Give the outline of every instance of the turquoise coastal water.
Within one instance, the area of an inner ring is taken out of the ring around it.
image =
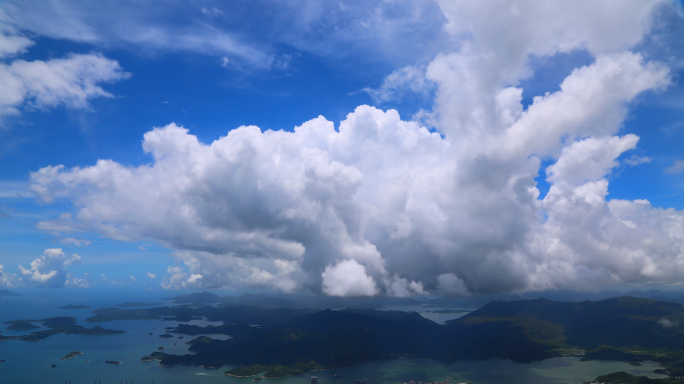
[[[0,383],[63,383],[70,380],[72,384],[93,383],[96,379],[108,384],[124,382],[166,384],[211,384],[215,383],[244,384],[254,383],[251,378],[233,378],[223,374],[231,365],[212,370],[191,366],[162,367],[155,362],[139,362],[140,358],[164,346],[164,352],[175,354],[189,353],[184,343],[194,337],[161,339],[157,336],[164,332],[164,328],[177,325],[176,321],[143,320],[139,321],[115,321],[97,324],[106,328],[125,330],[126,334],[97,336],[59,334],[37,342],[9,341],[0,343],[0,359],[6,359],[0,365]],[[277,379],[263,379],[262,384],[307,384],[310,376],[317,375],[319,384],[353,384],[355,379],[367,379],[369,384],[402,383],[412,380],[426,382],[443,381],[447,375],[458,381],[476,384],[501,383],[524,384],[575,384],[592,379],[599,375],[622,370],[652,377],[665,377],[651,373],[657,366],[651,362],[638,367],[618,362],[581,362],[576,358],[556,358],[530,364],[519,364],[504,360],[492,360],[477,362],[461,362],[446,364],[426,359],[403,359],[370,363],[343,369],[314,372],[299,376]],[[3,298],[0,302],[0,321],[61,316],[73,316],[79,318],[79,323],[90,327],[94,325],[83,322],[92,309],[78,310],[62,310],[57,307],[67,304],[88,304],[95,308],[112,305],[131,300],[101,296],[77,292],[79,296],[65,297],[42,295]],[[0,327],[3,335],[24,334],[28,331],[9,331],[3,323]],[[80,351],[84,354],[68,360],[59,360],[71,351]],[[159,302],[160,297],[136,297],[134,301]],[[105,364],[105,360],[121,361],[120,365]],[[194,321],[197,325],[211,324],[205,321]],[[227,337],[220,335],[209,335],[213,337]],[[342,378],[332,377],[338,373]]]

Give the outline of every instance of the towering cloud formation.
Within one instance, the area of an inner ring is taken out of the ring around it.
[[[81,261],[81,257],[75,254],[70,258],[66,257],[62,249],[57,248],[55,249],[46,249],[43,256],[31,262],[30,270],[20,265],[19,268],[20,273],[24,276],[23,280],[26,284],[37,287],[56,288],[60,288],[66,285],[72,285],[76,287],[86,288],[89,286],[86,279],[77,279],[70,275],[68,275],[67,266],[74,264],[79,264]]]
[[[336,127],[322,116],[286,132],[240,126],[209,145],[200,142],[185,129],[173,124],[145,133],[142,149],[153,156],[154,163],[131,168],[107,159],[85,168],[44,167],[31,175],[32,190],[44,203],[67,198],[76,208],[75,215],[39,224],[44,228],[94,231],[119,240],[154,239],[176,251],[178,265],[170,268],[164,287],[266,287],[288,291],[307,289],[340,296],[385,294],[407,296],[433,291],[454,295],[554,288],[586,288],[625,283],[670,283],[684,278],[684,213],[654,208],[646,201],[607,200],[608,176],[619,163],[619,156],[637,146],[637,135],[617,135],[631,101],[642,92],[662,89],[670,83],[669,67],[628,50],[648,33],[652,11],[661,1],[610,1],[583,3],[449,1],[442,4],[450,32],[461,42],[459,51],[440,54],[427,66],[397,73],[388,84],[401,84],[401,73],[411,73],[410,84],[437,86],[434,108],[421,114],[440,132],[431,132],[416,122],[402,121],[396,111],[360,106]],[[543,57],[584,49],[596,58],[592,64],[575,69],[561,83],[558,91],[538,96],[524,109],[519,81],[534,74],[528,62],[530,56]],[[551,191],[542,199],[535,181],[543,158],[555,161],[545,172]]]

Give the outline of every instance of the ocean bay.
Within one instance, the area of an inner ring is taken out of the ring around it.
[[[188,354],[186,342],[197,336],[176,335],[172,338],[162,339],[158,337],[168,327],[176,326],[180,322],[164,320],[125,320],[102,323],[86,323],[85,320],[95,308],[114,305],[127,300],[120,298],[105,298],[92,293],[83,293],[82,297],[58,298],[42,293],[6,298],[0,301],[0,321],[59,316],[75,316],[80,323],[89,327],[96,325],[127,332],[123,334],[94,336],[58,334],[36,342],[13,340],[0,343],[0,359],[6,359],[0,365],[0,383],[62,383],[71,379],[72,384],[91,383],[99,379],[104,383],[118,383],[127,380],[137,383],[205,383],[247,384],[252,382],[252,378],[228,377],[222,373],[234,367],[226,365],[218,369],[207,369],[193,365],[161,366],[156,362],[141,362],[140,358],[163,347],[166,354]],[[461,361],[454,363],[443,363],[426,359],[401,359],[369,363],[345,368],[305,373],[298,376],[264,380],[284,384],[307,384],[310,376],[317,375],[320,383],[341,384],[353,383],[355,379],[367,379],[369,383],[388,384],[393,383],[442,381],[448,376],[457,381],[475,384],[502,383],[545,383],[572,384],[590,380],[600,375],[620,371],[653,377],[666,377],[652,373],[657,367],[656,363],[645,362],[639,368],[623,362],[580,361],[574,357],[548,359],[527,364],[497,359],[482,361]],[[89,304],[93,309],[64,310],[57,308],[66,304]],[[3,325],[2,336],[25,334],[29,331],[9,331]],[[84,353],[68,360],[59,360],[72,350]],[[159,297],[147,294],[151,297],[136,297],[149,302],[159,302]],[[201,320],[194,320],[190,324],[202,325],[218,324]],[[120,365],[105,364],[106,360],[121,361]],[[226,338],[226,335],[207,335],[213,338]]]

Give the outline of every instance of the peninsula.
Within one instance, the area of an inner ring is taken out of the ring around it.
[[[8,326],[7,329],[14,330],[26,330],[37,329],[41,327],[35,325],[30,322],[15,322]]]
[[[519,362],[528,362],[560,356],[582,356],[584,360],[658,361],[666,372],[674,377],[684,375],[684,335],[679,328],[667,325],[684,323],[684,308],[681,304],[631,297],[621,297],[599,301],[561,302],[542,299],[505,302],[496,300],[458,319],[439,325],[413,312],[365,310],[326,310],[303,314],[274,324],[272,315],[270,324],[241,335],[231,333],[232,339],[193,343],[189,348],[194,354],[165,356],[160,360],[161,365],[193,364],[211,367],[241,363],[247,366],[226,372],[231,375],[248,376],[266,370],[264,377],[279,377],[311,370],[343,367],[367,362],[405,357],[435,359],[440,361],[477,360],[501,358]],[[173,331],[190,330],[195,328],[178,327]]]

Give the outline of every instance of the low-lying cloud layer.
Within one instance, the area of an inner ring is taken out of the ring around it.
[[[40,223],[40,228],[65,232],[72,230],[96,232],[110,238],[127,241],[153,239],[175,251],[177,265],[169,268],[164,288],[195,287],[271,288],[288,292],[304,289],[340,296],[388,295],[405,296],[434,292],[455,295],[561,288],[591,289],[614,284],[668,284],[684,279],[684,214],[680,211],[652,207],[647,200],[607,200],[609,176],[640,138],[619,132],[631,101],[644,92],[662,90],[672,82],[669,68],[663,62],[649,61],[629,50],[650,30],[652,10],[670,5],[661,1],[607,2],[576,3],[455,1],[442,4],[449,30],[460,43],[459,51],[440,53],[429,65],[395,73],[378,97],[391,97],[391,84],[402,84],[402,73],[409,73],[411,87],[436,87],[434,107],[416,117],[437,128],[433,133],[417,122],[401,120],[397,111],[360,106],[335,128],[333,123],[320,116],[289,131],[264,131],[254,126],[237,128],[210,144],[201,143],[184,128],[172,123],[144,134],[143,150],[154,158],[151,164],[131,167],[106,159],[86,168],[45,167],[31,174],[31,190],[45,203],[67,198],[75,208],[75,214]],[[592,64],[574,69],[562,82],[559,90],[535,97],[533,103],[524,109],[519,81],[535,74],[528,57],[546,57],[583,49],[595,58]],[[542,158],[554,162],[545,171],[550,190],[542,199],[536,184]]]

